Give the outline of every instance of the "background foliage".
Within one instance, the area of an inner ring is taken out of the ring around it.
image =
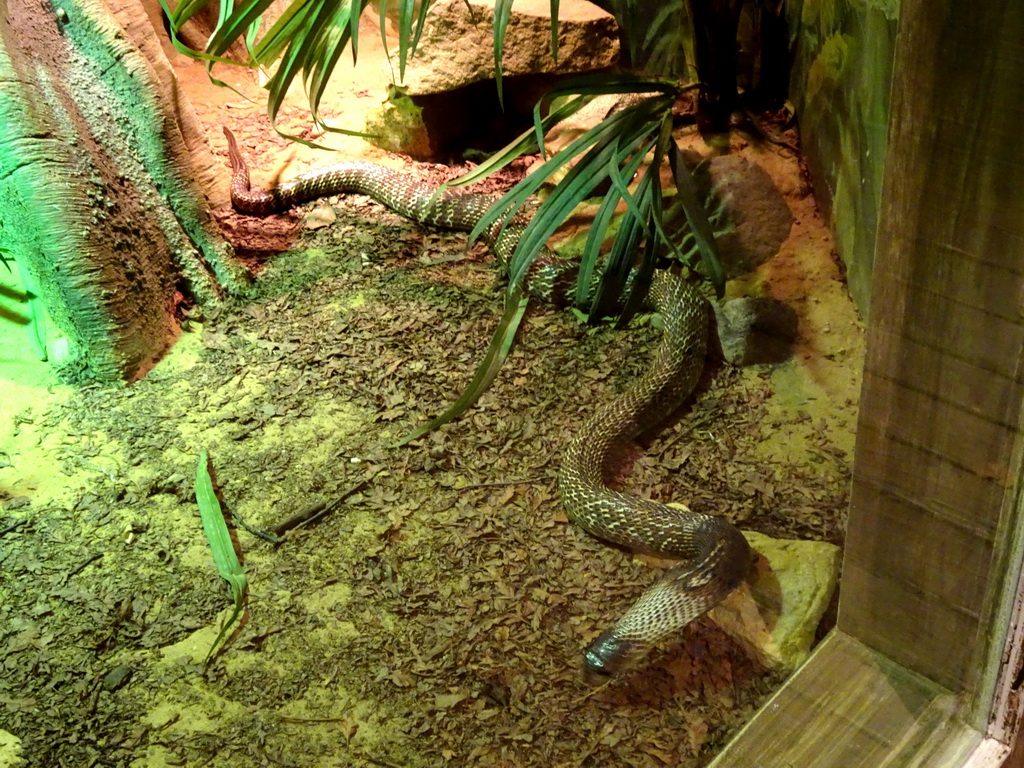
[[[475,238],[497,219],[511,220],[558,175],[563,175],[533,214],[507,267],[509,282],[505,314],[473,384],[460,401],[426,428],[432,428],[465,410],[486,387],[505,358],[525,310],[524,278],[551,236],[584,201],[602,196],[581,258],[573,303],[589,319],[617,313],[623,323],[641,304],[658,259],[667,255],[701,272],[721,295],[725,280],[708,216],[688,167],[672,135],[675,106],[686,88],[675,76],[685,70],[685,7],[682,0],[661,4],[649,20],[639,16],[636,0],[612,0],[610,6],[622,32],[622,65],[619,72],[590,75],[567,80],[547,93],[534,108],[534,126],[452,186],[478,180],[525,154],[542,153],[546,162],[495,203],[473,232]],[[369,0],[294,0],[265,31],[260,23],[272,0],[185,0],[172,11],[165,5],[176,46],[184,53],[206,60],[209,68],[228,60],[225,55],[233,44],[242,40],[249,55],[246,65],[272,71],[266,84],[268,114],[273,125],[288,90],[298,80],[305,90],[313,123],[325,131],[338,130],[325,123],[318,112],[327,83],[347,49],[357,58],[360,18],[370,5]],[[605,119],[550,158],[543,145],[545,132],[598,95],[627,96]],[[398,63],[402,75],[424,28],[427,6],[411,0],[380,0],[376,11],[386,48],[385,19],[390,7],[397,5]],[[203,52],[191,50],[177,39],[176,33],[200,8],[218,2],[218,23]],[[690,246],[684,251],[668,233],[660,168],[667,160],[675,187],[675,209],[681,213],[689,230],[683,238]],[[494,14],[494,50],[497,89],[501,94],[501,61],[513,0],[496,0]],[[558,0],[551,0],[551,55],[557,58]]]

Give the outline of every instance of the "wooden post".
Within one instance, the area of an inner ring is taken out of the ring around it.
[[[1016,0],[991,1],[969,8],[937,0],[920,0],[903,4],[893,83],[888,157],[873,282],[873,292],[839,621],[841,629],[896,661],[956,691],[978,692],[999,597],[1018,575],[1006,572],[1007,532],[1013,531],[1020,471],[1017,456],[1024,385],[1024,135],[1024,5]]]
[[[867,353],[837,630],[713,762],[711,768],[839,768],[910,765],[1018,768],[1006,760],[1019,712],[1021,610],[1014,612],[1024,548],[1024,516],[1021,505],[1024,383],[1024,68],[1024,4],[1017,0],[987,0],[969,7],[940,0],[903,1],[894,68],[887,164],[874,270]],[[1018,633],[1004,656],[1012,618]]]

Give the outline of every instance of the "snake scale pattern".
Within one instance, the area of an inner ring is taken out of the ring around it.
[[[653,426],[691,394],[703,368],[710,322],[708,303],[688,281],[661,269],[654,274],[646,305],[663,316],[664,331],[653,361],[628,392],[597,410],[583,425],[564,454],[558,478],[560,494],[569,518],[592,535],[632,551],[681,560],[647,589],[632,607],[585,650],[584,667],[591,679],[611,675],[639,661],[655,643],[670,638],[729,594],[745,578],[752,554],[741,532],[721,517],[683,510],[608,489],[603,478],[606,461],[615,445]],[[248,171],[231,132],[225,127],[232,169],[231,196],[234,208],[240,213],[264,216],[322,196],[343,193],[364,193],[401,215],[424,224],[453,230],[470,231],[495,199],[489,195],[437,190],[404,174],[371,163],[349,162],[314,170],[265,191],[251,189]],[[540,298],[564,303],[574,286],[577,265],[544,249],[525,279],[526,290]],[[482,235],[505,271],[523,228],[522,220],[501,228],[498,223]]]

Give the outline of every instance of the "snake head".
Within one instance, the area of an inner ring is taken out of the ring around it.
[[[601,684],[631,664],[644,650],[626,638],[619,635],[613,627],[606,630],[590,644],[584,653],[584,677],[587,682],[593,685]]]

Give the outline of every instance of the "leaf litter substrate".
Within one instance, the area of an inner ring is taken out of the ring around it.
[[[359,196],[340,202],[335,225],[304,233],[301,248],[274,258],[260,274],[251,297],[232,301],[214,316],[193,320],[170,356],[143,380],[127,388],[89,386],[17,417],[20,440],[67,490],[8,505],[4,521],[28,518],[2,538],[3,728],[22,737],[30,765],[55,766],[582,766],[703,766],[782,681],[761,668],[709,620],[698,620],[639,669],[597,690],[584,685],[579,668],[581,649],[620,614],[656,576],[654,570],[572,528],[558,501],[555,480],[560,454],[584,416],[636,377],[658,334],[650,320],[624,332],[580,324],[568,313],[541,306],[532,309],[508,362],[488,393],[460,420],[401,449],[391,445],[454,399],[473,375],[501,309],[492,266],[474,257],[459,259],[464,236],[426,231]],[[623,460],[617,479],[633,493],[722,514],[741,526],[778,536],[841,541],[849,481],[850,401],[838,421],[793,405],[775,392],[779,367],[737,369],[712,364],[694,402]],[[208,449],[221,495],[235,519],[262,531],[311,506],[336,503],[331,512],[273,545],[237,524],[233,533],[250,583],[244,620],[207,668],[202,664],[230,605],[202,534],[193,489],[196,460]],[[793,459],[796,433],[807,449]]]

